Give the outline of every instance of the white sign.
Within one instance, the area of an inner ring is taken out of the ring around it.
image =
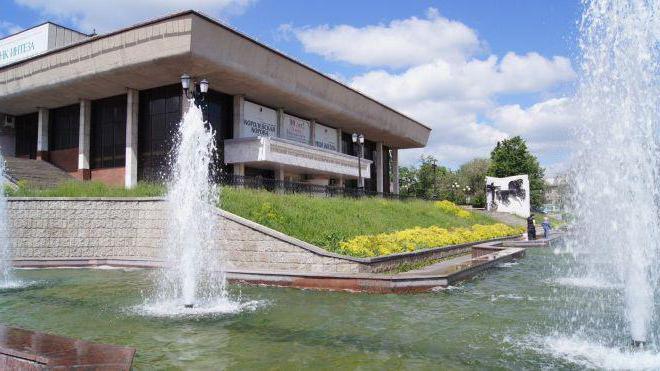
[[[315,138],[314,142],[315,146],[326,149],[330,150],[337,151],[338,147],[337,138],[337,130],[317,123],[315,125]]]
[[[299,118],[288,114],[284,114],[283,119],[280,136],[285,139],[307,144],[309,143],[311,132],[311,125],[310,121]]]
[[[511,213],[526,218],[530,216],[530,192],[528,175],[518,175],[504,178],[486,177],[487,206],[487,210],[492,211]]]
[[[48,42],[49,24],[45,24],[8,37],[4,39],[0,40],[0,66],[10,64],[33,56],[47,51],[48,47]]]
[[[273,137],[277,135],[277,112],[274,110],[251,102],[245,101],[244,104],[244,117],[242,125],[240,127],[239,137],[243,138],[252,137]]]

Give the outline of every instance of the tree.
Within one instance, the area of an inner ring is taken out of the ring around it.
[[[408,167],[401,167],[399,171],[400,175],[400,193],[404,195],[428,198],[437,198],[441,197],[443,180],[452,172],[445,167],[437,165],[437,159],[432,156],[421,155],[419,162],[419,167],[412,166]]]
[[[476,158],[460,166],[458,173],[459,183],[462,184],[467,191],[467,196],[470,196],[470,203],[476,207],[485,207],[485,178],[488,173],[490,165],[490,159]]]
[[[488,175],[496,177],[505,177],[524,174],[528,174],[530,183],[531,203],[532,207],[539,207],[543,204],[544,188],[544,169],[540,166],[536,157],[530,153],[524,140],[519,135],[515,137],[498,142],[496,146],[491,153],[490,160],[490,165],[488,171]]]

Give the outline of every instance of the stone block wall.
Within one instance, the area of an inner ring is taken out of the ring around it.
[[[107,199],[16,198],[8,200],[8,211],[14,260],[35,265],[48,261],[78,262],[82,263],[101,259],[135,264],[154,265],[162,262],[167,230],[167,211],[165,202],[159,199]],[[369,271],[369,267],[352,258],[344,258],[218,209],[217,215],[218,223],[215,244],[221,250],[226,269],[331,273],[341,272],[350,273]]]

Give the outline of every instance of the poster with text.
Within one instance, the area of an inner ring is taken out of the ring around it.
[[[337,130],[317,123],[315,126],[315,146],[325,149],[330,150],[337,151],[338,147],[337,140]]]
[[[243,122],[240,128],[240,133],[239,137],[243,138],[252,137],[274,137],[277,133],[277,112],[271,108],[265,107],[245,100],[244,111],[244,117]]]
[[[311,131],[311,125],[310,121],[299,118],[288,114],[284,114],[283,119],[281,130],[281,136],[282,138],[302,143],[308,144],[310,139]]]

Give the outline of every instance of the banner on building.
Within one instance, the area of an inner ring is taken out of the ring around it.
[[[244,117],[242,125],[240,127],[239,137],[243,138],[252,137],[275,137],[277,134],[277,112],[273,109],[256,104],[251,102],[245,101],[244,108]]]
[[[311,125],[310,121],[299,118],[288,114],[284,114],[283,119],[281,130],[281,136],[282,138],[302,143],[309,144],[310,137],[311,133]]]
[[[325,149],[337,151],[338,147],[337,138],[337,130],[317,123],[315,125],[315,146]]]
[[[44,24],[39,26],[0,40],[0,66],[5,65],[19,61],[47,51],[48,45],[49,24]]]

